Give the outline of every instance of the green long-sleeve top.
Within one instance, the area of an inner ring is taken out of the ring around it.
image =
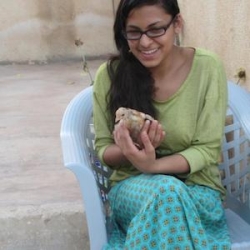
[[[225,72],[222,64],[219,58],[214,54],[208,51],[197,48],[195,54],[190,73],[178,91],[171,97],[165,101],[153,101],[158,115],[157,119],[162,125],[166,133],[165,139],[157,150],[157,155],[161,157],[177,153],[182,155],[188,161],[190,168],[190,173],[186,175],[181,175],[187,185],[204,185],[220,191],[223,197],[225,194],[225,190],[221,183],[218,162],[220,158],[221,143],[225,121],[225,117],[227,105],[227,84]],[[95,147],[99,158],[105,164],[103,160],[103,154],[105,150],[109,145],[115,143],[112,136],[113,126],[111,116],[107,109],[106,96],[110,87],[110,81],[107,70],[107,64],[105,63],[98,68],[94,85],[93,98],[94,104],[93,109],[95,134],[96,132]],[[141,173],[136,168],[131,165],[121,165],[115,167],[110,180],[114,184],[130,176]]]

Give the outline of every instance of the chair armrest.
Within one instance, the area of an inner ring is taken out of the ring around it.
[[[92,114],[92,87],[88,87],[82,91],[71,100],[64,113],[61,125],[61,129],[60,133],[64,164],[65,165],[72,163],[82,163],[86,162],[89,158],[88,153],[87,146],[84,138],[86,138],[86,132],[89,126],[89,121]]]
[[[90,245],[91,249],[101,249],[102,247],[107,241],[105,209],[101,199],[99,191],[91,164],[87,141],[86,140],[89,128],[90,121],[92,114],[92,87],[87,87],[72,99],[66,109],[62,120],[60,133],[63,156],[64,165],[74,173],[80,186],[82,196],[84,203],[90,240]]]

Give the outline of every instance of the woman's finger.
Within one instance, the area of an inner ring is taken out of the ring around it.
[[[152,142],[152,144],[156,147],[158,147],[161,143],[164,138],[165,132],[163,130],[161,125],[159,124],[158,124],[155,134],[155,136]]]
[[[150,139],[147,133],[145,132],[147,131],[143,131],[141,134],[141,140],[144,147],[145,152],[147,153],[151,153],[153,149],[154,152],[155,151]]]
[[[150,120],[146,120],[144,123],[143,128],[142,126],[141,132],[146,131],[147,133],[150,127],[151,123],[151,121]]]
[[[152,120],[148,131],[148,135],[151,141],[152,142],[153,142],[157,131],[158,124],[159,124],[157,120],[153,120],[153,122]]]
[[[122,120],[117,126],[114,131],[114,135],[115,143],[120,147],[124,154],[130,150],[134,150],[135,148],[134,142],[133,142],[131,137],[127,128],[123,122]]]

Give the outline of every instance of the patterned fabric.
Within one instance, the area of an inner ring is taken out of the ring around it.
[[[223,208],[221,201],[219,192],[204,186],[195,185],[191,186],[187,186],[184,182],[174,177],[166,175],[150,175],[142,174],[138,176],[131,177],[119,183],[112,188],[109,194],[109,199],[112,212],[111,216],[112,226],[112,230],[108,244],[103,247],[103,250],[118,250],[122,249],[127,250],[153,250],[151,249],[189,250],[193,249],[200,250],[230,250],[230,239]]]

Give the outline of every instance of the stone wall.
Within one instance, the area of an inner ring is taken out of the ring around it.
[[[110,53],[114,52],[114,46],[112,38],[113,8],[112,0],[13,0],[0,0],[0,38],[1,42],[0,51],[0,63],[40,61],[44,62],[52,60],[79,58],[84,54],[89,57],[96,57],[105,56]],[[250,90],[250,83],[248,77],[250,73],[250,64],[248,61],[250,57],[250,29],[249,25],[250,21],[250,0],[244,0],[239,1],[229,0],[225,1],[211,0],[179,0],[180,7],[185,21],[185,26],[182,37],[182,44],[186,46],[204,47],[212,50],[219,54],[224,62],[229,80],[238,81],[236,76],[240,68],[246,71],[247,79],[239,81],[242,85]],[[76,47],[74,43],[75,39],[80,39],[85,43],[80,47]],[[114,0],[116,6],[119,0]]]
[[[42,61],[63,59],[80,57],[83,53],[89,56],[99,56],[107,53],[113,50],[112,33],[113,14],[112,7],[112,2],[109,0],[37,0],[0,0],[0,38],[1,42],[0,53],[0,62],[25,61]],[[85,44],[81,47],[76,47],[74,41],[80,38]],[[106,1],[106,4],[102,3]]]
[[[193,1],[187,0],[179,0],[182,13],[185,21],[185,25],[183,33],[183,44],[189,46],[203,47],[215,51],[223,59],[227,73],[228,79],[237,82],[239,78],[235,76],[241,67],[246,73],[246,80],[243,79],[238,83],[250,90],[250,64],[249,60],[250,56],[250,25],[249,27],[250,19],[250,0],[244,0],[239,1],[229,0],[225,1],[211,0],[197,0]]]

